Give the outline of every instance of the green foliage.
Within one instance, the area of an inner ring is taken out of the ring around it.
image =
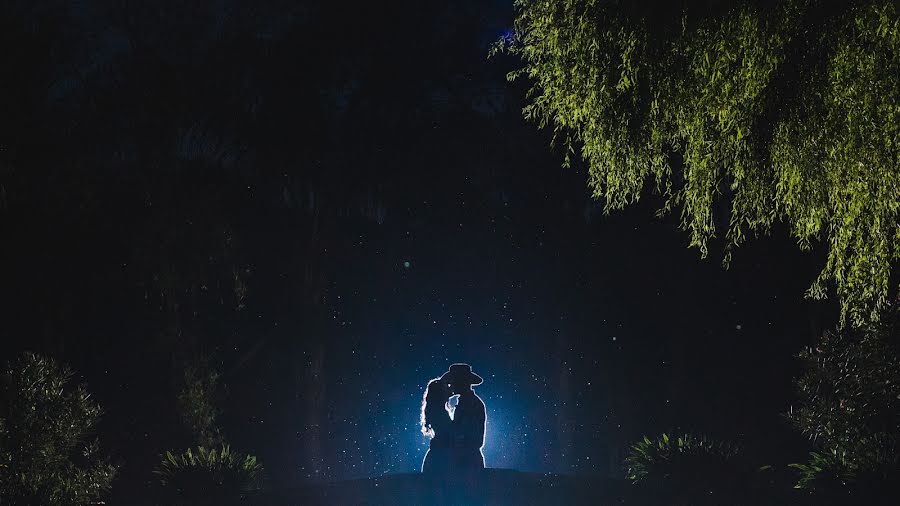
[[[218,407],[222,400],[224,388],[221,382],[221,375],[213,365],[211,357],[201,356],[184,368],[182,388],[178,395],[178,405],[184,422],[198,443],[197,448],[189,448],[182,453],[166,452],[155,472],[159,477],[169,504],[200,505],[204,504],[217,505],[240,499],[240,493],[259,489],[263,470],[255,456],[232,452],[217,421],[221,411]]]
[[[864,464],[835,450],[819,452],[811,452],[808,462],[789,465],[800,473],[795,488],[813,492],[818,498],[827,499],[829,504],[846,504],[850,505],[865,504],[897,504],[900,500],[900,490],[895,486],[900,475],[900,460],[895,452],[896,446],[893,442],[886,442],[881,448],[880,455],[876,456]]]
[[[197,365],[184,368],[183,387],[177,398],[179,408],[183,421],[196,439],[200,446],[212,447],[222,445],[224,440],[220,427],[216,423],[221,410],[217,406],[221,389],[220,378],[220,373],[209,364],[209,358],[198,361]]]
[[[889,294],[891,267],[900,255],[900,79],[900,19],[890,0],[859,1],[855,7],[828,12],[814,1],[784,0],[778,8],[759,8],[744,2],[721,15],[686,16],[650,30],[644,12],[621,0],[518,0],[514,37],[502,40],[494,49],[518,55],[525,65],[508,77],[526,77],[533,82],[524,116],[552,129],[566,147],[566,165],[577,147],[589,170],[589,183],[595,197],[604,199],[607,212],[639,200],[649,179],[664,199],[663,213],[680,207],[683,228],[704,257],[710,240],[725,229],[725,265],[748,234],[767,233],[776,220],[786,221],[803,249],[820,240],[828,244],[827,262],[808,294],[824,298],[826,284],[833,281],[842,304],[842,317],[857,325],[876,319]]]
[[[669,437],[666,433],[655,439],[645,437],[632,447],[625,461],[626,477],[634,486],[638,497],[642,497],[647,504],[659,504],[661,500],[670,505],[687,505],[756,504],[771,503],[770,480],[747,462],[736,446],[701,436],[686,434],[679,437]]]
[[[800,404],[788,416],[795,426],[823,451],[812,453],[809,462],[794,465],[801,473],[798,488],[818,488],[824,483],[844,484],[865,478],[870,481],[900,479],[900,360],[899,346],[900,312],[895,308],[881,322],[861,329],[825,333],[814,347],[804,350],[799,357],[807,363],[808,370],[797,382]]]
[[[665,433],[654,440],[645,437],[633,446],[626,458],[626,478],[634,484],[665,481],[679,482],[684,477],[699,471],[713,472],[726,464],[737,455],[737,449],[731,445],[704,437],[687,434],[672,439]]]
[[[844,455],[835,452],[829,453],[811,452],[809,461],[805,463],[794,463],[789,466],[800,471],[800,476],[795,488],[807,489],[843,487],[854,478],[853,465],[846,460]]]
[[[839,34],[822,73],[813,74],[803,83],[800,104],[779,123],[771,147],[772,163],[777,182],[776,203],[804,247],[813,239],[828,241],[829,249],[827,264],[811,289],[811,295],[822,297],[826,281],[834,280],[845,309],[855,324],[876,319],[888,297],[892,263],[900,257],[900,86],[900,18],[891,2],[872,2],[868,6],[855,10]]]
[[[232,452],[228,444],[209,449],[202,446],[195,449],[188,449],[181,454],[165,453],[159,466],[155,472],[160,478],[161,483],[171,495],[171,500],[181,504],[199,505],[204,504],[222,504],[222,502],[238,498],[241,492],[256,490],[260,487],[263,469],[254,456]]]
[[[50,359],[31,354],[24,354],[7,366],[2,375],[2,401],[0,405],[0,496],[12,504],[32,504],[70,506],[94,504],[108,491],[117,470],[100,453],[98,443],[85,441],[96,426],[102,411],[82,385],[71,388],[72,371]]]

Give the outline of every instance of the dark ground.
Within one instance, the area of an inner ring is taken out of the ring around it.
[[[392,475],[379,478],[341,482],[284,493],[275,504],[283,505],[304,504],[347,504],[443,505],[582,504],[593,502],[611,492],[598,490],[598,485],[607,481],[599,477],[547,475],[499,469],[489,469],[482,474],[454,479],[427,477],[417,473]]]
[[[528,473],[505,469],[487,469],[482,473],[471,476],[451,478],[433,478],[417,473],[389,475],[383,477],[339,482],[263,494],[246,498],[241,504],[264,506],[350,505],[443,506],[480,506],[533,505],[540,506],[589,505],[601,506],[623,504],[638,506],[670,506],[687,504],[671,494],[640,491],[623,480],[610,479],[596,474],[565,475],[544,473]],[[814,498],[805,493],[787,488],[775,493],[765,489],[766,484],[764,479],[761,485],[739,500],[747,502],[734,503],[734,498],[711,498],[703,506],[719,504],[737,505],[825,505],[825,498]]]

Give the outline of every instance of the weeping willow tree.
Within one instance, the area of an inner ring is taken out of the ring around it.
[[[509,79],[528,78],[532,84],[523,115],[552,130],[566,149],[565,165],[578,155],[587,164],[592,195],[603,201],[607,212],[625,207],[652,189],[662,196],[662,212],[678,212],[691,244],[705,257],[712,239],[722,237],[726,267],[734,249],[749,236],[767,234],[776,220],[787,223],[801,248],[826,247],[828,259],[807,294],[822,299],[832,286],[841,301],[841,321],[859,325],[875,321],[896,284],[890,279],[900,253],[900,26],[896,2],[885,0],[840,3],[793,0],[734,3],[691,1],[651,4],[621,0],[517,0],[515,29],[494,48],[519,56],[523,64]]]

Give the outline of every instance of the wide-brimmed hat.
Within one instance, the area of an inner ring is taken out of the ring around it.
[[[450,383],[467,383],[472,386],[480,385],[483,381],[483,379],[472,371],[472,367],[468,364],[461,363],[457,363],[451,365],[446,373],[441,376],[441,380]]]

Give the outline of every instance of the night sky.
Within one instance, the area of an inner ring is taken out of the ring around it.
[[[356,7],[268,1],[256,7],[229,0],[186,6],[164,1],[157,10],[123,1],[111,7],[97,0],[61,8],[53,2],[5,2],[0,34],[23,50],[3,55],[5,68],[17,68],[2,83],[3,126],[0,135],[0,251],[2,358],[26,349],[51,355],[71,365],[107,413],[98,437],[122,465],[123,493],[155,479],[149,471],[162,451],[191,444],[175,412],[176,380],[187,356],[209,355],[223,374],[222,427],[235,448],[257,454],[274,483],[289,485],[314,480],[338,480],[417,471],[429,443],[418,430],[418,412],[425,383],[455,362],[468,362],[486,381],[475,389],[487,405],[487,466],[543,472],[617,475],[627,446],[643,435],[669,431],[699,431],[744,444],[750,453],[804,455],[802,440],[781,416],[790,408],[798,365],[794,356],[832,321],[833,307],[802,298],[824,260],[821,249],[801,253],[783,228],[740,247],[729,270],[721,268],[721,242],[703,260],[677,225],[677,216],[654,217],[661,199],[648,193],[638,204],[607,216],[589,193],[585,167],[562,168],[562,148],[520,114],[528,83],[505,81],[516,60],[486,57],[491,43],[510,29],[514,13],[509,1],[368,3]]]

